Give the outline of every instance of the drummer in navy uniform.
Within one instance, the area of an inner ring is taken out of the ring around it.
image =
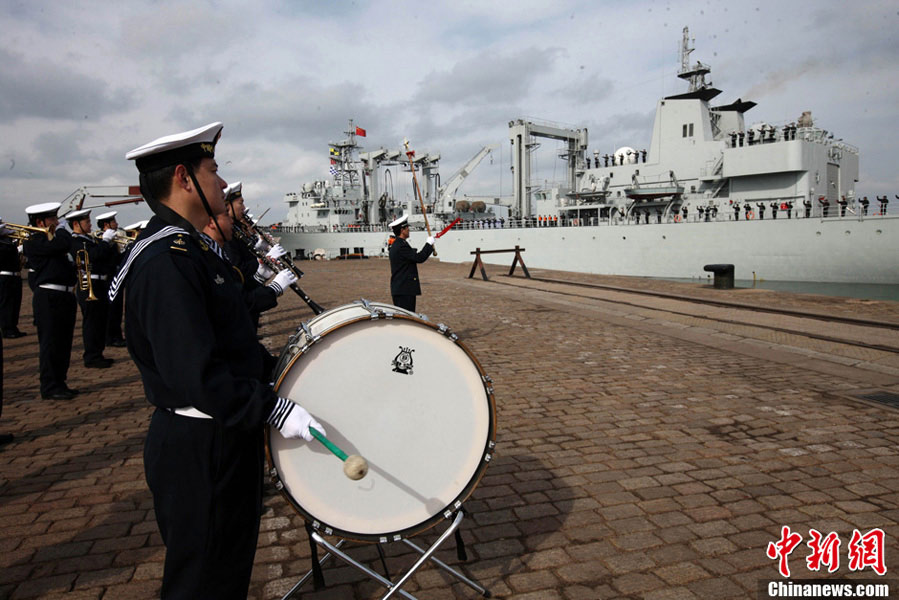
[[[18,338],[26,335],[17,328],[21,307],[23,282],[21,276],[21,257],[16,240],[9,235],[9,231],[0,218],[0,331],[5,338]]]
[[[156,407],[144,446],[144,466],[159,529],[166,548],[161,595],[162,599],[246,598],[256,548],[261,510],[263,471],[263,425],[270,424],[286,438],[313,439],[309,427],[324,430],[302,407],[287,399],[277,397],[269,383],[270,356],[258,342],[233,269],[219,256],[216,243],[200,232],[212,216],[223,211],[225,182],[218,176],[214,150],[223,124],[215,123],[194,130],[161,138],[129,152],[125,157],[137,161],[142,195],[155,214],[139,237],[111,287],[110,296],[125,293],[125,331],[128,350],[140,372],[148,401]]]
[[[433,236],[427,238],[426,243],[419,252],[412,248],[407,241],[410,233],[408,215],[405,214],[389,224],[393,230],[396,238],[389,250],[389,256],[391,267],[391,293],[394,305],[415,312],[416,302],[416,297],[421,294],[420,282],[418,275],[417,264],[425,262],[433,252],[435,240]]]
[[[30,281],[33,285],[33,313],[38,332],[40,373],[40,391],[43,399],[71,399],[79,392],[68,387],[66,381],[70,360],[76,314],[76,301],[73,292],[76,281],[75,269],[69,254],[72,243],[72,235],[64,229],[57,229],[59,223],[57,212],[61,203],[52,202],[29,206],[25,209],[31,226],[46,228],[51,236],[41,232],[32,233],[23,245],[23,251],[33,272]]]
[[[77,262],[79,253],[84,264],[86,255],[86,267],[89,272],[82,275],[90,279],[90,288],[85,290],[83,285],[76,285],[76,298],[82,314],[83,358],[86,368],[109,368],[115,360],[104,356],[109,303],[107,296],[110,274],[114,272],[118,259],[118,252],[113,241],[116,231],[108,229],[104,232],[101,241],[91,235],[91,217],[89,208],[69,212],[64,217],[73,233],[71,251],[72,260]]]
[[[115,302],[110,302],[108,308],[108,314],[105,333],[105,342],[107,347],[124,347],[125,343],[121,325],[123,316],[123,295],[118,295]],[[119,225],[116,218],[117,212],[111,211],[96,216],[98,230],[105,236],[107,231],[113,231],[112,238],[117,237],[119,230]],[[118,255],[109,273],[109,281],[117,273],[121,263],[124,259],[127,248],[116,244]]]

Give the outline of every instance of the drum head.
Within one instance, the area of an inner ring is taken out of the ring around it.
[[[329,327],[314,344],[293,357],[276,382],[276,392],[301,404],[325,427],[328,438],[349,455],[359,454],[369,462],[369,473],[357,482],[344,476],[342,462],[317,441],[287,440],[274,430],[268,433],[268,449],[276,479],[289,501],[313,526],[329,534],[365,541],[384,541],[412,535],[447,517],[446,511],[455,511],[473,490],[489,460],[495,438],[495,409],[489,379],[464,345],[438,331],[438,327],[412,316],[396,313],[391,319],[353,316],[349,321]]]

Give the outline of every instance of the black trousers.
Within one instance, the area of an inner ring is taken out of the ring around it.
[[[403,308],[412,312],[415,312],[416,303],[417,295],[393,295],[393,304],[398,307]]]
[[[0,330],[4,333],[13,333],[17,331],[22,299],[22,292],[23,282],[21,276],[0,275]]]
[[[166,550],[161,596],[163,600],[235,599],[246,600],[257,542],[261,511],[263,472],[263,436],[261,427],[252,431],[227,429],[212,420],[180,416],[158,408],[153,415],[144,448],[145,475],[154,500],[155,515]]]
[[[35,322],[38,331],[40,374],[40,393],[46,395],[67,390],[66,381],[70,360],[76,315],[76,301],[73,293],[46,289],[36,286],[34,290],[32,302]]]
[[[87,300],[88,294],[76,289],[76,297],[82,313],[83,358],[85,363],[102,359],[106,343],[106,335],[109,305],[107,297],[107,288],[106,283],[99,280],[92,280],[92,288],[97,300]]]
[[[109,303],[106,333],[106,341],[107,345],[111,342],[124,339],[122,328],[124,293],[119,293],[114,301]]]

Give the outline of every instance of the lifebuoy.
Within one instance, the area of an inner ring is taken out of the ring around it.
[[[754,211],[749,211],[746,216],[748,217],[746,218],[750,220],[754,219]]]
[[[674,217],[674,221],[676,222],[680,222],[681,220],[681,216],[676,214]]]

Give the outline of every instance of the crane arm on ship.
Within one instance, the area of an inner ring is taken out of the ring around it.
[[[136,204],[143,201],[139,186],[117,185],[108,186],[82,186],[71,193],[63,200],[61,215],[75,210],[99,208],[132,203]],[[98,204],[87,206],[83,205],[87,199],[95,200],[106,199],[115,199],[102,201]]]
[[[488,154],[494,150],[497,146],[491,145],[483,147],[464,165],[459,169],[448,179],[447,183],[443,185],[438,189],[437,194],[438,202],[443,202],[448,210],[452,210],[454,197],[459,188],[465,180],[483,159]]]

